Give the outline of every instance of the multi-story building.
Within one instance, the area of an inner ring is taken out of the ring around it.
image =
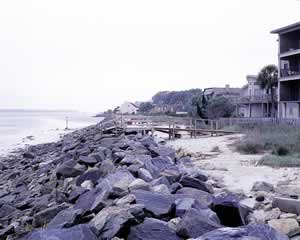
[[[238,111],[238,115],[251,118],[252,117],[271,117],[272,101],[270,94],[269,94],[257,84],[257,76],[255,75],[247,75],[247,84],[243,89],[241,98],[237,101],[239,106]],[[277,111],[277,95],[274,98],[276,101],[274,108],[276,114]]]
[[[294,24],[274,30],[270,33],[278,34],[279,51],[278,55],[279,67],[279,77],[278,90],[279,88],[278,100],[279,104],[278,109],[278,118],[300,118],[300,22]]]

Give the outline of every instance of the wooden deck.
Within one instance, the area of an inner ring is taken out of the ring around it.
[[[190,136],[191,138],[199,136],[207,135],[214,136],[228,134],[233,134],[237,132],[223,130],[218,128],[218,122],[215,120],[200,119],[188,118],[164,117],[160,116],[131,116],[118,116],[114,119],[111,120],[111,127],[103,128],[103,132],[108,133],[114,132],[119,134],[123,133],[128,134],[135,132],[138,132],[144,134],[149,134],[153,135],[155,131],[160,132],[167,134],[170,140],[176,138],[180,138],[186,135]]]

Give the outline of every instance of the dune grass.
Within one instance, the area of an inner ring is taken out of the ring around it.
[[[266,152],[271,153],[265,157],[261,160],[260,164],[264,165],[282,167],[300,167],[300,131],[297,127],[285,125],[257,125],[242,125],[237,127],[239,131],[245,134],[243,138],[236,143],[236,150],[242,153],[247,154],[254,154]]]

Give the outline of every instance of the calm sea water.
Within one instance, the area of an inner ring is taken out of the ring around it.
[[[66,123],[66,116],[68,119],[68,126],[71,131],[94,124],[100,121],[102,119],[92,117],[93,113],[86,113],[66,111],[31,111],[9,110],[0,110],[0,155],[4,155],[17,148],[23,147],[29,144],[36,144],[50,142],[58,140],[61,135],[70,131],[65,131]]]

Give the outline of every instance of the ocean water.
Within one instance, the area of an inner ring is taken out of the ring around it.
[[[86,113],[71,111],[37,111],[15,110],[0,110],[0,155],[5,155],[16,149],[25,147],[27,145],[51,142],[59,140],[60,136],[80,128],[95,124],[101,120],[101,118],[92,117],[93,113]],[[65,131],[66,123],[66,118],[68,118],[68,126],[70,130]]]

